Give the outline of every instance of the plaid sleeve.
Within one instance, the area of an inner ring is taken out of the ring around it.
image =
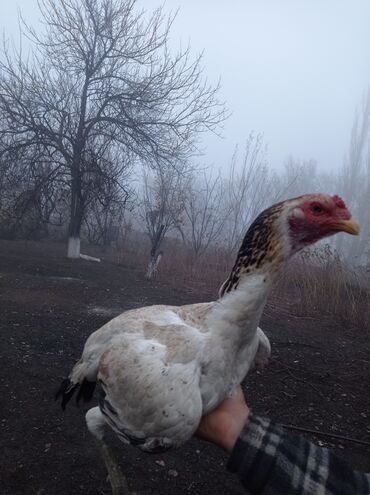
[[[370,495],[370,475],[352,470],[347,463],[338,458],[327,449],[319,447],[307,440],[302,436],[291,433],[266,418],[260,417],[252,413],[234,448],[228,463],[228,469],[233,472],[238,473],[247,491],[252,495],[339,495]]]

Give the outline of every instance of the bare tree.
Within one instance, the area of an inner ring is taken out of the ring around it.
[[[276,184],[274,189],[272,176],[268,167],[266,156],[266,149],[263,143],[262,135],[255,135],[251,133],[246,141],[244,153],[239,161],[239,149],[236,148],[232,158],[228,176],[225,181],[225,192],[223,196],[223,201],[224,207],[227,211],[227,217],[223,231],[224,243],[227,250],[231,255],[239,245],[245,233],[245,229],[260,211],[277,198],[280,189]]]
[[[68,257],[78,257],[80,252],[80,231],[86,207],[86,185],[92,188],[95,182],[91,177],[101,178],[100,161],[107,158],[106,153],[112,145],[149,164],[168,162],[184,158],[195,151],[199,133],[205,130],[214,130],[225,117],[224,106],[217,101],[217,87],[210,87],[202,75],[200,56],[191,61],[189,49],[174,54],[168,47],[168,38],[173,17],[166,18],[160,8],[151,14],[137,10],[137,0],[40,0],[39,4],[46,31],[41,36],[25,25],[27,35],[34,44],[33,54],[25,60],[21,52],[12,53],[4,46],[4,56],[0,62],[0,153],[5,156],[20,148],[36,149],[48,158],[56,171],[62,170],[69,182],[70,194],[70,212]]]
[[[158,268],[159,263],[163,254],[161,250],[162,243],[167,233],[181,222],[181,215],[184,209],[185,191],[188,181],[189,172],[184,166],[180,167],[159,167],[151,172],[144,171],[143,176],[143,198],[141,206],[142,215],[146,228],[146,232],[151,242],[150,259],[145,276],[150,279],[154,276]]]
[[[220,240],[220,236],[227,214],[223,200],[223,192],[221,175],[212,176],[212,174],[204,172],[203,177],[200,178],[194,175],[188,185],[184,203],[183,213],[176,225],[177,229],[180,234],[183,241],[192,251],[196,259],[203,255],[211,245]]]
[[[320,191],[323,187],[321,174],[319,174],[316,160],[312,158],[307,160],[301,160],[291,156],[289,156],[284,165],[284,171],[280,175],[280,186],[279,186],[285,197],[290,197],[299,196],[314,191]]]
[[[84,202],[86,206],[84,217],[84,222],[87,228],[88,238],[91,243],[103,245],[105,247],[109,246],[112,241],[117,241],[119,236],[121,226],[124,222],[124,217],[128,202],[130,209],[134,195],[133,190],[129,187],[131,171],[131,160],[116,149],[119,156],[112,156],[112,149],[109,160],[99,160],[100,174],[96,175],[93,173],[90,178],[92,184],[85,185],[84,190],[90,193]],[[125,161],[127,162],[125,166],[123,165]]]
[[[51,182],[52,167],[40,157],[34,154],[30,154],[24,149],[12,154],[12,160],[0,160],[0,184],[1,190],[0,209],[2,213],[0,229],[2,235],[8,237],[40,237],[48,235],[48,226],[63,223],[59,206],[63,195],[63,189],[55,177]]]

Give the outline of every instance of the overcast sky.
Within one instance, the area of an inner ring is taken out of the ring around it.
[[[203,50],[205,71],[210,80],[216,81],[220,76],[222,85],[221,96],[227,103],[232,115],[225,125],[222,140],[212,136],[205,138],[206,153],[201,162],[222,167],[228,164],[235,144],[244,142],[250,131],[262,132],[269,149],[269,162],[275,167],[281,167],[289,154],[301,159],[316,158],[321,169],[335,168],[341,165],[347,147],[355,110],[370,82],[370,0],[165,0],[165,8],[169,10],[180,8],[171,36],[171,44],[190,43],[195,54]],[[17,7],[26,18],[36,25],[38,18],[36,0],[0,0],[0,27],[9,35],[17,35]],[[151,9],[157,2],[141,0],[141,4]]]

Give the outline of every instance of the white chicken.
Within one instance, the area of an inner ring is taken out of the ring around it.
[[[91,399],[97,380],[101,388],[100,405],[89,410],[86,415],[87,427],[96,438],[108,470],[114,495],[125,493],[127,489],[123,477],[111,458],[103,439],[104,427],[108,424],[123,441],[148,452],[155,452],[182,445],[194,434],[202,417],[213,409],[239,385],[253,366],[266,364],[270,353],[269,340],[258,326],[266,300],[276,275],[293,253],[323,238],[340,231],[356,234],[360,231],[340,197],[320,194],[310,194],[282,202],[262,212],[250,227],[245,237],[230,275],[221,288],[219,299],[214,302],[181,306],[153,306],[127,311],[110,321],[88,338],[81,358],[63,382],[57,396],[62,398],[63,408],[78,388],[77,398]]]

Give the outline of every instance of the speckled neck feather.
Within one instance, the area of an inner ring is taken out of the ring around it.
[[[257,217],[248,230],[244,238],[240,248],[233,268],[229,276],[220,288],[219,295],[221,297],[225,294],[237,288],[242,275],[267,270],[277,271],[283,260],[283,246],[281,240],[281,235],[277,228],[274,228],[279,217],[287,202],[281,202],[265,210]]]

